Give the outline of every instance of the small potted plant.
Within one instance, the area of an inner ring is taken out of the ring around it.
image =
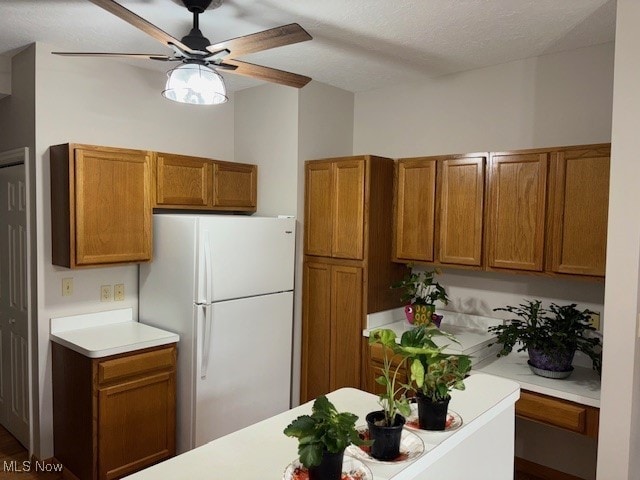
[[[440,301],[446,306],[449,301],[445,288],[440,285],[435,279],[435,275],[441,273],[436,269],[431,270],[417,271],[413,270],[402,280],[393,284],[391,288],[396,288],[404,290],[399,300],[410,303],[404,308],[408,322],[416,325],[434,323],[439,327],[442,316],[435,314],[435,305],[436,301]]]
[[[389,329],[379,329],[371,332],[369,339],[369,345],[380,344],[385,348],[383,362],[382,375],[376,378],[376,382],[385,387],[384,392],[379,395],[379,400],[382,410],[370,412],[366,417],[368,427],[369,437],[373,442],[369,454],[374,458],[385,461],[392,460],[398,457],[400,453],[401,435],[407,417],[410,413],[410,408],[406,395],[408,385],[403,384],[399,381],[398,374],[405,365],[403,354],[396,342],[396,335],[394,331]],[[393,358],[400,356],[397,365],[393,366]]]
[[[497,356],[507,356],[518,343],[517,351],[528,350],[530,367],[535,374],[551,378],[567,378],[573,370],[572,363],[576,349],[590,357],[594,369],[600,373],[601,369],[601,340],[597,337],[588,334],[596,330],[589,322],[592,312],[588,310],[578,310],[575,304],[561,306],[551,303],[548,311],[543,309],[539,300],[525,302],[517,306],[509,306],[494,309],[498,311],[504,311],[514,314],[517,318],[509,319],[505,324],[489,327],[489,332],[494,333],[498,343],[503,345]]]
[[[471,361],[469,356],[460,354],[448,354],[443,352],[446,346],[438,347],[432,340],[433,335],[443,335],[453,341],[458,343],[454,336],[441,331],[433,326],[422,325],[404,333],[401,339],[401,349],[404,353],[410,366],[410,379],[416,390],[419,424],[420,428],[428,430],[445,430],[448,407],[453,389],[465,390],[464,379],[471,368]]]
[[[284,430],[285,435],[299,439],[298,450],[300,461],[308,470],[310,480],[340,480],[342,476],[342,469],[344,449],[351,444],[359,446],[368,444],[365,440],[361,439],[355,425],[358,416],[348,412],[338,412],[333,404],[324,395],[317,398],[314,402],[311,415],[302,415],[291,422]]]

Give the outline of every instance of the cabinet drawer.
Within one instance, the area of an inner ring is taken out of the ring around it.
[[[373,344],[375,345],[370,345],[370,357],[372,361],[382,364],[384,363],[384,357],[386,348],[382,345],[378,344]],[[401,357],[397,356],[398,357],[391,357],[391,363],[394,367],[398,365]]]
[[[547,424],[582,434],[595,437],[597,436],[599,409],[582,405],[571,402],[529,392],[522,391],[521,396],[515,407],[517,416]]]
[[[98,384],[108,383],[157,370],[170,369],[175,367],[176,354],[176,350],[174,346],[172,347],[154,350],[99,362],[98,369]]]

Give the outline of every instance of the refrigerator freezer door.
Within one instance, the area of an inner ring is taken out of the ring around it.
[[[206,376],[202,378],[202,363],[203,353],[202,342],[198,341],[198,352],[196,384],[195,447],[199,446],[214,439],[287,410],[290,406],[292,317],[293,292],[275,294],[221,302],[212,305],[211,326],[211,338]],[[200,324],[198,331],[199,336],[205,332],[207,326]]]
[[[199,220],[199,242],[205,242],[208,237],[209,248],[201,248],[201,267],[204,274],[199,276],[200,285],[207,281],[206,272],[212,272],[211,285],[204,288],[208,295],[203,299],[205,303],[292,290],[293,284],[295,241],[295,219],[291,218],[220,216],[211,217],[201,216]],[[208,265],[202,266],[208,254],[211,260],[211,269]]]

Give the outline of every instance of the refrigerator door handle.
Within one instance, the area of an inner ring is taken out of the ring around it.
[[[212,316],[212,305],[202,305],[205,313],[203,324],[202,341],[202,351],[200,375],[201,379],[206,379],[207,375],[210,354],[211,342]]]

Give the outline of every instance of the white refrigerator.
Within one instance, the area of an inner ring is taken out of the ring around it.
[[[295,231],[295,218],[284,218],[217,215],[158,214],[154,218],[154,251],[152,263],[140,265],[139,290],[139,319],[143,323],[162,328],[179,334],[177,384],[177,450],[181,453],[290,408]]]

